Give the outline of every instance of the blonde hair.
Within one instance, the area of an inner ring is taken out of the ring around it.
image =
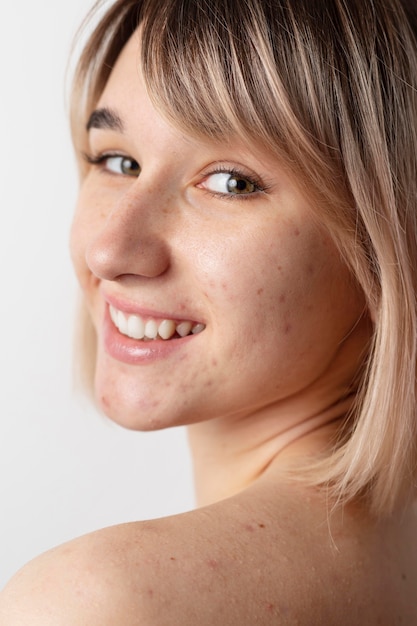
[[[348,429],[328,457],[311,466],[310,481],[331,486],[344,502],[366,492],[374,512],[387,515],[413,491],[417,469],[416,395],[417,191],[417,11],[400,0],[158,0],[117,0],[105,11],[83,50],[75,75],[72,108],[72,128],[76,149],[82,150],[86,140],[86,122],[125,43],[141,23],[141,59],[147,87],[154,104],[173,123],[193,135],[221,139],[233,133],[265,147],[279,157],[309,195],[321,222],[326,225],[363,291],[374,323],[374,332],[355,407],[348,419]],[[95,7],[94,16],[104,6],[102,1]]]

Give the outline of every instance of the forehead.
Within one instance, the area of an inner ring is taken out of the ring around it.
[[[139,91],[144,89],[143,75],[141,70],[140,53],[140,32],[138,28],[130,38],[122,50],[118,57],[103,91],[99,99],[100,103],[106,100],[107,96],[129,99],[133,93],[137,95]]]

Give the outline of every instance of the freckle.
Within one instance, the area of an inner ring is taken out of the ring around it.
[[[108,407],[109,405],[108,401],[106,397],[106,396],[103,395],[101,398],[101,402],[103,406]]]
[[[407,576],[404,574],[402,574],[402,580],[405,580],[403,581],[407,580]]]
[[[264,291],[264,290],[265,289],[261,288],[257,290],[257,295],[261,295]]]
[[[228,288],[226,283],[222,283],[221,285],[224,291],[227,291]]]
[[[148,589],[148,595],[151,599],[153,597],[154,593],[153,589]]]
[[[314,269],[313,265],[309,264],[307,267],[307,272],[309,275],[313,275],[314,273]]]
[[[171,562],[172,561],[176,561],[176,558],[174,557],[170,557]]]
[[[286,300],[286,294],[282,294],[279,298],[279,302],[282,303],[284,303]]]
[[[207,565],[212,569],[216,569],[218,567],[218,563],[217,560],[213,559],[211,559],[207,561]]]
[[[297,227],[294,232],[294,235],[298,237],[300,235],[300,231]]]
[[[212,380],[208,380],[205,384],[206,389],[207,388],[212,387],[213,383],[213,381]]]
[[[265,528],[265,524],[261,523],[258,523],[259,528]]]
[[[280,271],[282,271],[282,267],[280,264],[278,267],[277,265],[277,270]]]
[[[212,361],[212,363],[213,367],[217,367],[218,363],[217,359],[213,358]]]
[[[272,603],[268,603],[267,605],[267,609],[270,613],[271,612],[274,610],[274,605]]]
[[[284,334],[287,335],[291,332],[292,328],[291,324],[287,324],[284,329]]]

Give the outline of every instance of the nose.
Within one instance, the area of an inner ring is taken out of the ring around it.
[[[86,250],[86,261],[93,274],[103,280],[115,280],[127,275],[133,275],[151,278],[159,276],[166,272],[170,263],[170,257],[169,248],[161,221],[157,215],[166,215],[168,211],[160,212],[155,204],[157,200],[149,194],[139,192],[134,184],[131,189],[124,194],[100,224],[99,230],[94,235]]]

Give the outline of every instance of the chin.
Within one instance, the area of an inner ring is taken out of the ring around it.
[[[175,407],[167,395],[161,396],[155,395],[155,388],[149,389],[145,383],[141,383],[136,380],[132,381],[127,378],[119,378],[115,381],[102,380],[96,373],[95,388],[95,398],[97,407],[112,421],[125,429],[144,432],[155,431],[175,426],[184,425],[182,412]]]

